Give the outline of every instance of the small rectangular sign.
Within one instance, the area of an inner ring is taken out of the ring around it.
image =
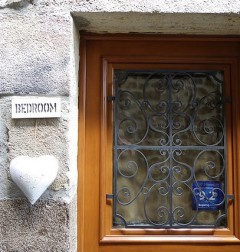
[[[193,190],[193,210],[218,210],[222,208],[224,204],[224,193],[222,190],[222,183],[219,181],[195,181],[192,186]]]
[[[14,97],[12,100],[12,118],[16,119],[19,118],[56,118],[61,117],[61,99],[58,97]]]

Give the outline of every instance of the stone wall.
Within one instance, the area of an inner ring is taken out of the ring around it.
[[[240,33],[240,2],[228,0],[211,0],[207,1],[177,0],[162,1],[156,0],[68,0],[0,0],[0,161],[0,251],[18,252],[35,251],[68,252],[77,251],[76,244],[76,224],[77,160],[78,81],[79,51],[79,30],[85,30],[93,32],[135,33],[202,34],[236,35]],[[53,155],[58,158],[60,166],[59,172],[55,181],[37,202],[34,206],[31,206],[9,176],[9,162],[15,157],[20,155],[37,156],[46,154]],[[28,95],[61,97],[62,103],[62,117],[55,119],[11,119],[11,101],[14,96],[30,96]]]

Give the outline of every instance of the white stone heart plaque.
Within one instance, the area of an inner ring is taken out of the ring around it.
[[[44,192],[52,183],[55,179],[57,175],[58,169],[58,160],[54,156],[48,155],[32,158],[28,156],[19,156],[13,159],[10,163],[10,174],[12,179],[18,186],[29,200],[31,204],[34,204],[40,197]]]

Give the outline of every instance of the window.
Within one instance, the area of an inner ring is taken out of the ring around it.
[[[155,251],[160,246],[162,251],[176,251],[181,248],[196,250],[199,244],[204,244],[206,251],[217,251],[217,244],[224,244],[239,251],[239,186],[239,157],[237,147],[239,139],[239,120],[238,58],[240,53],[240,43],[238,38],[154,36],[110,36],[84,34],[82,42],[80,85],[80,136],[79,143],[81,148],[79,166],[80,177],[79,184],[79,234],[82,251],[125,251],[131,247],[131,251]]]
[[[156,228],[206,228],[227,227],[227,212],[226,175],[227,171],[226,162],[226,148],[225,119],[224,76],[221,71],[182,71],[166,70],[143,71],[114,70],[114,91],[115,95],[114,118],[114,193],[114,227],[123,226],[127,227]]]

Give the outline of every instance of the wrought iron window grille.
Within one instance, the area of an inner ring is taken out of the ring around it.
[[[113,149],[114,165],[113,194],[106,195],[106,199],[113,199],[113,226],[129,228],[223,228],[227,226],[227,200],[234,197],[226,193],[227,184],[226,149],[225,102],[232,102],[224,96],[224,73],[220,71],[177,71],[173,70],[149,71],[134,71],[114,70],[114,85],[115,95],[107,97],[107,101],[114,101],[114,145]]]

